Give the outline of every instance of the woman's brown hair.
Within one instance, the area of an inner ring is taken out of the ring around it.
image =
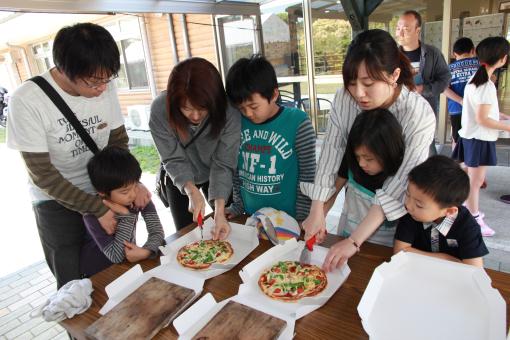
[[[168,79],[166,103],[170,127],[176,130],[181,140],[186,140],[189,136],[188,128],[189,124],[188,120],[181,111],[187,100],[194,108],[207,110],[211,137],[218,137],[225,124],[226,120],[227,99],[220,74],[214,65],[205,59],[194,57],[185,60],[177,64],[173,69]]]
[[[348,86],[349,83],[357,78],[359,66],[364,60],[369,77],[374,80],[387,81],[385,74],[390,75],[394,72],[396,68],[400,68],[401,72],[397,81],[398,85],[403,84],[412,91],[415,87],[412,70],[409,60],[399,48],[395,41],[388,32],[378,29],[372,29],[361,33],[351,42],[344,60],[342,74],[343,74],[344,86]]]

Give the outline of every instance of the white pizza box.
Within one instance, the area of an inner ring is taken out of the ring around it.
[[[99,312],[102,316],[106,314],[124,299],[152,277],[158,278],[162,280],[194,290],[195,294],[193,298],[184,305],[175,315],[176,316],[186,309],[193,301],[197,299],[203,290],[204,280],[170,269],[159,266],[152,269],[144,273],[138,263],[128,271],[109,284],[104,288],[109,299]]]
[[[358,306],[358,310],[364,329],[372,340],[426,339],[463,340],[496,340],[504,339],[506,334],[506,304],[499,292],[491,286],[491,280],[483,269],[468,265],[412,253],[400,252],[392,257],[391,262],[382,264],[376,268]]]
[[[249,301],[251,306],[265,312],[276,311],[283,315],[289,316],[296,320],[319,308],[329,300],[345,281],[350,273],[350,269],[347,264],[340,268],[327,273],[327,277],[328,283],[324,291],[316,296],[303,298],[294,302],[285,302],[272,299],[263,293],[257,283],[262,272],[272,266],[279,261],[287,261],[285,260],[299,261],[300,255],[305,245],[304,241],[298,241],[293,238],[282,244],[274,246],[256,259],[245,266],[239,273],[243,281],[239,288],[238,295],[243,297],[244,300]],[[327,248],[315,245],[311,257],[311,264],[322,266],[329,249]]]
[[[177,252],[185,245],[201,240],[200,228],[197,227],[164,247],[160,247],[161,252],[165,255],[160,258],[161,264],[170,269],[185,273],[201,279],[208,279],[219,275],[233,268],[254,250],[259,244],[259,240],[257,234],[257,229],[253,227],[230,222],[231,227],[231,231],[226,239],[232,245],[234,252],[232,257],[225,262],[220,264],[213,264],[210,268],[203,270],[195,270],[184,267],[177,261]],[[213,218],[209,218],[204,222],[203,229],[204,240],[212,239],[211,232],[214,226]]]
[[[289,340],[293,338],[295,322],[293,318],[280,313],[275,310],[263,310],[254,306],[251,300],[247,300],[242,296],[237,295],[217,303],[213,297],[209,292],[172,322],[179,335],[179,340],[190,340],[231,300],[245,305],[286,321],[287,325],[278,338],[278,340]]]

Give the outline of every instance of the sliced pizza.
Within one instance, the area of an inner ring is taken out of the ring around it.
[[[305,297],[317,295],[325,289],[327,285],[327,277],[325,272],[317,266],[313,265],[301,264],[297,261],[281,261],[266,270],[261,274],[258,283],[264,294],[274,299],[284,301],[295,301]]]
[[[220,240],[204,240],[200,241],[194,242],[183,247],[177,252],[177,259],[180,264],[186,267],[200,270],[209,268],[214,263],[222,263],[227,261],[233,254],[233,249],[231,245],[228,241]]]

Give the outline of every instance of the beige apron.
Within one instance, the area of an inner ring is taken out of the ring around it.
[[[349,171],[344,204],[338,227],[338,235],[348,238],[366,216],[370,207],[374,204],[375,193],[362,186],[354,180],[351,171]],[[396,229],[397,221],[389,221],[385,220],[372,236],[367,241],[374,243],[393,247],[394,236]]]

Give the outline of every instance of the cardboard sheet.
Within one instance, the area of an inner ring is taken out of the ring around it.
[[[246,300],[241,296],[235,296],[217,303],[212,295],[208,293],[187,310],[174,320],[173,324],[180,336],[179,337],[180,340],[191,340],[230,300],[235,301],[273,316],[283,320],[287,322],[287,325],[278,338],[278,340],[289,340],[293,338],[294,328],[295,322],[293,318],[280,314],[275,311],[262,310],[252,305],[251,300]]]
[[[188,302],[194,298],[195,294],[194,290],[159,279],[159,278],[152,277],[110,311],[85,329],[86,338],[101,340],[116,339],[151,339],[177,315]]]
[[[140,265],[136,265],[107,286],[104,288],[108,296],[108,300],[99,312],[103,316],[138,288],[152,277],[154,277],[188,288],[195,290],[195,296],[189,303],[185,305],[177,315],[181,312],[195,300],[200,294],[203,288],[204,280],[188,275],[179,272],[171,269],[160,266],[157,267],[144,273],[143,272]]]

